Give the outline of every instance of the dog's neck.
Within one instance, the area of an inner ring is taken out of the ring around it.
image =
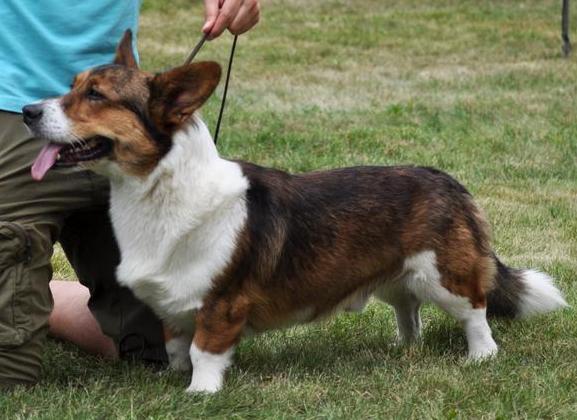
[[[130,175],[120,174],[111,177],[111,188],[113,193],[118,192],[124,195],[128,193],[135,198],[139,197],[144,198],[150,203],[156,202],[165,205],[176,200],[182,202],[182,197],[190,197],[194,202],[195,207],[202,206],[205,198],[215,204],[214,200],[219,196],[228,196],[238,190],[239,180],[243,178],[242,186],[246,186],[246,180],[237,164],[220,157],[209,131],[205,124],[196,114],[188,125],[173,135],[171,149],[160,161],[150,174],[144,177],[137,177]]]
[[[116,167],[112,173],[107,173],[111,183],[111,199],[130,196],[134,200],[144,202],[148,205],[156,205],[164,207],[168,205],[174,206],[176,202],[183,204],[183,199],[193,198],[195,207],[202,207],[204,198],[210,201],[209,196],[213,195],[210,188],[216,195],[226,181],[226,173],[230,171],[231,162],[220,157],[207,127],[201,119],[195,115],[187,125],[173,135],[171,148],[152,171],[145,176],[136,176],[124,173]]]
[[[157,172],[167,168],[171,171],[176,166],[180,166],[184,163],[192,167],[201,167],[209,165],[220,159],[216,146],[210,133],[206,125],[198,115],[194,114],[188,124],[174,134],[172,140],[172,147],[168,154],[160,161],[156,171]]]

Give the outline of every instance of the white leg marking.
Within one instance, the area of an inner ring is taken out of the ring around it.
[[[218,391],[222,388],[224,375],[226,368],[231,364],[231,360],[234,349],[232,348],[221,354],[215,354],[202,351],[193,343],[190,348],[190,356],[193,367],[193,371],[191,383],[187,390],[188,393],[200,392],[213,393]]]
[[[179,336],[171,339],[165,343],[165,346],[169,361],[169,368],[176,371],[190,371],[192,367],[190,356],[189,354],[192,338],[184,336]]]
[[[469,311],[468,318],[464,320],[464,325],[468,343],[469,351],[468,356],[469,360],[476,361],[482,360],[494,356],[497,352],[497,346],[492,337],[490,328],[487,322],[486,315],[486,308],[480,309],[472,309]]]
[[[406,259],[404,268],[414,273],[407,283],[409,289],[422,301],[431,301],[463,323],[466,333],[469,350],[469,359],[478,360],[497,354],[497,346],[491,335],[491,331],[486,319],[486,308],[474,309],[467,298],[455,295],[448,291],[440,282],[441,278],[436,266],[436,254],[432,251],[425,251]]]

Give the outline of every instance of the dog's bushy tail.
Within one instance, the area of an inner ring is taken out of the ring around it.
[[[487,315],[495,317],[522,318],[549,312],[568,306],[560,290],[556,287],[552,278],[544,273],[534,270],[516,269],[505,266],[495,255],[497,269],[496,276],[496,287],[488,294]]]

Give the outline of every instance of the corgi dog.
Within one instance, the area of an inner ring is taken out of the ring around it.
[[[24,107],[23,119],[38,139],[47,142],[31,168],[33,179],[40,180],[52,166],[80,165],[110,178],[110,214],[122,257],[116,273],[119,283],[128,287],[162,319],[166,329],[166,347],[172,369],[193,371],[188,392],[216,392],[222,388],[225,371],[231,362],[235,346],[245,334],[316,321],[342,310],[361,310],[371,296],[392,305],[396,315],[399,343],[414,343],[421,335],[420,305],[430,301],[460,321],[466,333],[469,359],[477,361],[496,355],[497,348],[486,317],[491,316],[521,318],[567,306],[551,278],[539,271],[509,268],[500,261],[491,248],[487,222],[467,190],[453,178],[437,169],[407,166],[346,168],[294,175],[250,163],[220,158],[209,131],[196,112],[214,91],[222,75],[218,63],[200,62],[154,74],[139,70],[131,46],[131,34],[127,31],[119,44],[114,62],[77,74],[69,94]]]

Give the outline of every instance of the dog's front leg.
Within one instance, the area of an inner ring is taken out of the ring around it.
[[[207,303],[199,311],[196,318],[196,330],[190,350],[190,357],[193,367],[193,371],[191,383],[187,390],[188,393],[199,392],[215,393],[222,388],[226,368],[230,366],[235,346],[238,342],[245,326],[248,312],[248,304],[245,298],[236,297],[231,299],[221,298],[217,301]]]
[[[176,371],[191,371],[192,367],[189,352],[191,346],[192,336],[193,335],[174,331],[166,326],[164,326],[165,347],[169,362],[169,369]]]

